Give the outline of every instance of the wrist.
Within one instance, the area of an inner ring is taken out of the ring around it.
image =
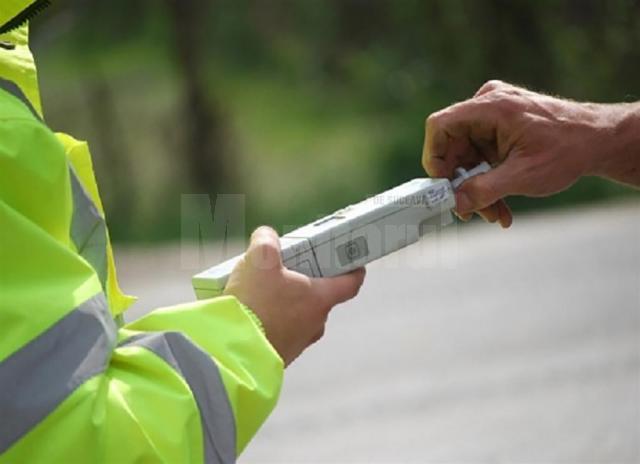
[[[631,103],[628,104],[602,105],[602,123],[598,129],[598,133],[594,144],[592,145],[594,149],[590,167],[587,174],[603,177],[623,182],[634,183],[632,177],[637,175],[634,171],[634,161],[640,154],[640,103]]]

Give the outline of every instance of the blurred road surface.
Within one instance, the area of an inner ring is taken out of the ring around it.
[[[461,224],[368,267],[368,277],[358,299],[338,307],[332,315],[324,339],[301,357],[287,372],[279,406],[239,461],[244,463],[261,462],[439,462],[640,463],[640,204],[623,203],[518,218],[510,231],[481,223]],[[154,307],[192,300],[188,269],[181,268],[179,247],[116,250],[123,288],[142,297],[128,317],[136,317]]]

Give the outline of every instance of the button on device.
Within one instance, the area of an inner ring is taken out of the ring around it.
[[[334,215],[327,216],[313,223],[313,226],[320,226],[332,221],[339,219],[340,219],[344,218],[336,213],[332,214]]]
[[[365,237],[361,236],[347,242],[337,247],[336,251],[341,265],[345,266],[361,258],[368,256],[369,252],[368,245]]]

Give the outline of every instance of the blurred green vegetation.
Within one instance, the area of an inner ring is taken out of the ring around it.
[[[289,0],[162,0],[113,0],[109,2],[59,1],[32,24],[32,42],[38,62],[46,116],[51,127],[89,141],[113,237],[117,241],[146,241],[178,238],[180,231],[180,193],[246,193],[248,228],[264,222],[278,228],[305,223],[330,211],[411,178],[424,175],[420,162],[425,117],[431,112],[472,95],[484,81],[496,78],[572,99],[605,102],[640,100],[640,0]],[[563,194],[547,199],[512,198],[509,203],[517,210],[571,205],[638,193],[598,179],[585,179]]]

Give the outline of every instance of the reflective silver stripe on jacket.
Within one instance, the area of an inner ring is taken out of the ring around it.
[[[236,461],[236,436],[234,416],[217,366],[210,356],[203,351],[182,334],[177,332],[157,332],[137,335],[124,341],[120,346],[141,346],[151,351],[168,363],[173,369],[181,375],[189,386],[199,409],[203,433],[204,457],[206,463],[231,463]]]
[[[73,212],[71,228],[71,237],[80,255],[88,261],[96,272],[104,289],[106,289],[107,268],[107,230],[105,220],[86,191],[71,165],[69,165],[73,202]],[[17,85],[11,81],[0,78],[0,87],[21,100],[40,121],[40,118],[28,99]]]
[[[69,168],[73,202],[73,211],[71,227],[71,237],[79,253],[95,270],[104,289],[106,290],[107,269],[107,230],[105,220],[100,213],[81,183],[71,164]]]
[[[12,81],[0,78],[0,88],[3,89],[23,102],[35,117],[39,120],[41,120],[41,118],[29,100],[20,88]]]
[[[0,455],[38,424],[78,387],[87,380],[105,370],[116,340],[116,328],[109,312],[104,294],[100,293],[84,302],[34,339],[0,363]]]

